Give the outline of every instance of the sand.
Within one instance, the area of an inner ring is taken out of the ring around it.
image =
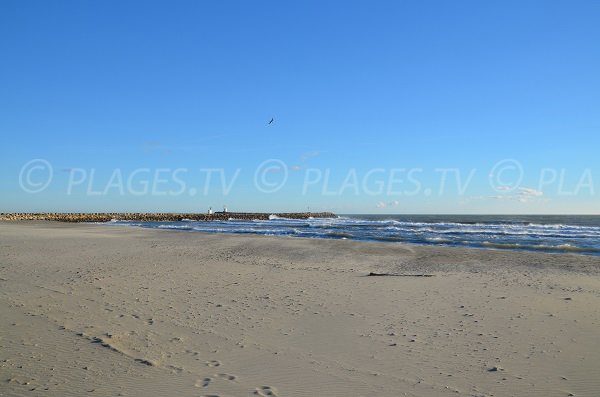
[[[600,396],[600,257],[427,247],[331,240],[225,235],[153,230],[101,225],[30,222],[0,222],[0,395],[11,396],[489,396]],[[409,275],[426,274],[433,277],[365,276],[371,272]]]

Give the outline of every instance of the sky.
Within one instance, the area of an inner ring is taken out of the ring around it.
[[[287,2],[275,1],[119,1],[4,1],[0,5],[0,212],[69,212],[138,211],[202,212],[227,206],[230,211],[332,211],[340,213],[600,214],[600,2],[594,1],[318,1]]]

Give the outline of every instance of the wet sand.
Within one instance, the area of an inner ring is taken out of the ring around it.
[[[0,395],[15,396],[404,396],[600,396],[600,257],[450,248],[326,240],[193,233],[95,225],[33,221],[0,223]],[[371,277],[369,273],[401,275]]]

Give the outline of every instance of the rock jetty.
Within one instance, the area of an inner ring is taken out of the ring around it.
[[[314,213],[310,212],[290,213],[246,213],[224,212],[217,212],[212,214],[196,213],[0,213],[0,221],[42,220],[66,222],[108,222],[114,220],[137,221],[177,221],[188,220],[201,221],[224,220],[236,219],[241,220],[267,220],[276,217],[292,219],[327,218],[333,218],[337,217],[334,213],[328,212],[324,212]]]

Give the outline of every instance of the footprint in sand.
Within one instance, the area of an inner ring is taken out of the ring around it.
[[[221,364],[221,362],[217,360],[208,360],[210,361],[206,361],[205,364],[210,367],[219,367]]]
[[[202,379],[197,381],[195,384],[196,387],[208,387],[212,379],[208,377]]]
[[[234,375],[223,373],[219,373],[221,374],[216,374],[215,377],[216,377],[227,380],[232,381],[236,380],[238,378]]]
[[[266,386],[262,386],[255,389],[254,394],[258,396],[265,397],[277,397],[276,390],[274,387]]]

